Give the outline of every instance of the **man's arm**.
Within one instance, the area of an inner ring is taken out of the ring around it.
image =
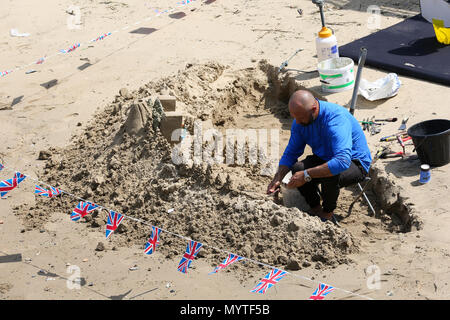
[[[322,164],[312,168],[306,169],[308,174],[312,178],[321,178],[333,176],[331,172],[328,167],[328,163],[323,163],[325,164]],[[304,171],[297,171],[292,177],[287,185],[288,189],[289,188],[299,187],[306,183],[306,181],[304,177]]]
[[[328,163],[324,163],[315,167],[307,169],[307,173],[313,178],[320,178],[329,177],[333,176],[328,166]]]
[[[286,166],[290,169],[294,163],[295,164],[300,156],[303,154],[306,144],[302,136],[298,133],[296,129],[295,120],[294,120],[291,127],[291,132],[289,141],[281,158],[278,166]]]
[[[319,178],[330,177],[348,169],[351,163],[352,133],[351,123],[348,121],[339,121],[335,118],[330,124],[328,135],[329,134],[331,141],[331,148],[335,151],[332,159],[325,163],[312,168],[307,169],[307,173],[313,178]],[[292,177],[287,187],[293,188],[294,187],[299,187],[306,183],[304,176],[304,171],[299,171]]]
[[[329,170],[332,175],[336,175],[346,170],[350,167],[351,163],[352,149],[353,142],[352,141],[352,125],[350,121],[346,118],[342,119],[342,117],[335,117],[330,123],[328,130],[329,139],[331,140],[331,149],[333,152],[333,157],[327,163]]]
[[[267,194],[271,194],[277,190],[281,184],[282,180],[290,170],[292,166],[303,153],[305,148],[306,144],[301,136],[296,132],[295,127],[295,120],[294,120],[291,127],[291,133],[288,145],[286,147],[282,157],[280,160],[278,169],[273,179],[269,185],[267,190]]]

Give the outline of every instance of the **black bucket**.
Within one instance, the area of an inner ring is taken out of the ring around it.
[[[419,158],[422,164],[428,164],[431,166],[442,166],[450,162],[450,120],[440,119],[433,120],[430,120],[418,123],[410,127],[407,132],[412,139]]]

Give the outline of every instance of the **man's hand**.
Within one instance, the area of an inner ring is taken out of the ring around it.
[[[267,194],[272,194],[279,191],[280,190],[280,186],[281,182],[278,178],[279,177],[275,177],[269,185],[267,189]]]
[[[304,178],[304,171],[298,171],[292,176],[288,184],[287,185],[288,188],[291,188],[300,187],[306,183],[305,179]]]
[[[280,190],[281,181],[290,170],[290,168],[286,166],[282,165],[280,165],[273,179],[269,185],[267,189],[267,194],[274,194],[276,199],[277,199],[278,195],[278,193]]]

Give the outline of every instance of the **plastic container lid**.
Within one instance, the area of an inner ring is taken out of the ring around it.
[[[326,27],[322,27],[322,28],[318,35],[319,35],[320,38],[327,38],[332,36],[333,34],[331,30],[332,29],[330,29]]]

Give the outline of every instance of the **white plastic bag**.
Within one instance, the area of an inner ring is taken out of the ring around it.
[[[10,35],[14,37],[26,37],[30,36],[30,33],[21,33],[16,29],[11,29],[10,31]]]
[[[358,93],[368,100],[371,101],[388,98],[396,95],[401,85],[401,82],[398,77],[397,73],[390,73],[383,78],[379,79],[374,82],[370,82],[364,79],[361,79],[358,90]]]

